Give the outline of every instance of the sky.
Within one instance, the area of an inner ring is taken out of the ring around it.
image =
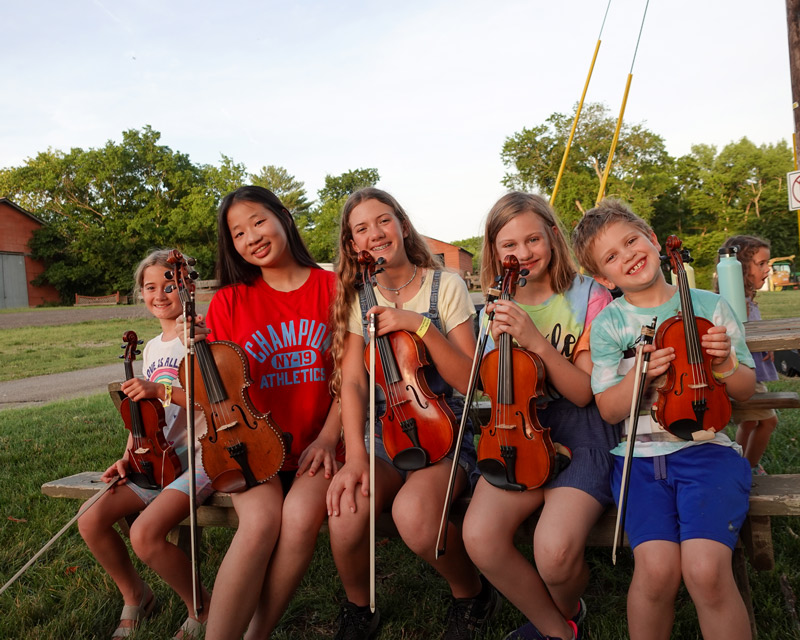
[[[601,44],[586,100],[605,103],[617,117],[629,72],[633,73],[624,122],[641,124],[663,137],[671,155],[684,155],[698,142],[722,147],[745,136],[758,145],[792,139],[793,123],[785,1],[781,0],[652,0],[649,4],[634,61],[646,0],[570,0],[491,0],[314,1],[98,0],[0,0],[2,90],[0,105],[0,167],[16,167],[46,149],[97,148],[109,141],[122,142],[122,131],[150,126],[161,133],[161,143],[188,155],[193,163],[218,165],[223,154],[256,173],[265,165],[281,166],[303,183],[311,201],[328,176],[371,166],[380,172],[379,186],[395,195],[421,233],[449,242],[482,234],[486,213],[505,191],[500,153],[506,137],[541,123],[554,112],[570,114],[581,95],[598,38]]]

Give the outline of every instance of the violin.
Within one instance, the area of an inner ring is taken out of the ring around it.
[[[134,401],[125,396],[120,405],[120,411],[126,428],[130,431],[132,438],[132,446],[128,450],[130,470],[127,477],[135,484],[145,489],[159,489],[173,482],[182,472],[182,466],[179,458],[173,447],[166,441],[163,431],[166,425],[164,408],[159,400],[151,398]],[[141,342],[134,331],[128,331],[123,334],[124,361],[125,381],[134,378],[133,363],[140,352],[136,349]]]
[[[675,358],[670,365],[665,382],[657,391],[658,396],[655,412],[655,420],[672,434],[682,439],[699,441],[713,439],[715,433],[727,425],[731,416],[731,403],[724,384],[713,377],[711,359],[702,349],[700,339],[713,325],[709,320],[695,316],[687,277],[683,264],[685,251],[681,251],[681,240],[672,234],[666,241],[666,252],[673,271],[677,276],[681,305],[680,313],[660,324],[655,337],[656,349],[674,347]]]
[[[204,412],[208,432],[199,438],[203,466],[215,490],[230,493],[240,492],[267,481],[276,475],[282,466],[285,458],[284,438],[280,429],[270,417],[270,413],[259,414],[250,399],[248,388],[252,383],[245,352],[233,342],[199,340],[194,345],[195,355],[192,372],[203,381],[195,390],[194,403]],[[196,272],[189,273],[186,261],[180,252],[173,250],[167,261],[175,267],[166,274],[167,279],[174,279],[182,301],[190,307]],[[185,389],[185,367],[181,366],[179,374],[181,384]]]
[[[503,332],[498,339],[498,346],[484,356],[480,369],[480,375],[485,392],[490,396],[492,409],[489,424],[481,427],[482,433],[477,447],[478,467],[485,479],[501,489],[519,491],[530,490],[540,487],[558,473],[559,467],[556,448],[551,440],[549,428],[542,427],[537,418],[535,402],[544,392],[545,367],[541,357],[522,348],[512,346],[512,335]],[[500,299],[510,301],[518,283],[524,286],[524,279],[520,279],[519,259],[510,254],[503,261],[504,270]]]
[[[452,448],[456,418],[441,393],[437,395],[432,392],[425,377],[425,368],[430,365],[423,341],[413,333],[403,330],[375,337],[376,349],[375,383],[382,389],[386,402],[385,412],[378,418],[382,426],[382,439],[387,453],[396,467],[407,471],[421,469],[442,459]],[[368,251],[362,251],[359,255],[359,262],[363,267],[360,282],[356,285],[363,290],[367,307],[377,306],[377,300],[373,289],[376,274],[384,260],[380,258],[377,263]],[[369,345],[365,350],[365,364],[369,370]]]

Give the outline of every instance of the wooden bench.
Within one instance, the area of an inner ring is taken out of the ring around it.
[[[750,500],[750,509],[740,536],[740,543],[734,553],[733,561],[734,575],[747,607],[754,639],[757,635],[746,565],[745,555],[755,570],[766,571],[774,568],[774,554],[770,516],[800,516],[800,474],[754,477]],[[56,498],[88,499],[104,486],[100,480],[101,472],[84,472],[46,483],[41,488],[43,495]],[[222,527],[235,528],[239,522],[233,507],[230,494],[215,493],[197,510],[198,526],[203,527]],[[612,547],[616,510],[613,506],[605,512],[590,533],[587,545],[594,547]],[[530,544],[538,517],[536,514],[525,521],[518,530],[514,540],[519,544]],[[398,536],[389,513],[382,513],[377,522],[378,535],[382,537]],[[186,549],[189,538],[189,523],[187,519],[170,534],[170,540]],[[468,505],[468,498],[454,502],[453,513],[455,519],[462,518]],[[122,531],[127,533],[127,523],[121,522]]]

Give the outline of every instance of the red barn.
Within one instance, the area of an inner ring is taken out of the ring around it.
[[[428,237],[424,237],[431,251],[442,259],[446,267],[458,273],[463,278],[469,282],[467,276],[472,274],[472,253],[461,247],[434,239]]]
[[[42,263],[31,258],[28,243],[34,231],[43,226],[43,222],[6,198],[0,198],[0,308],[12,308],[41,305],[46,302],[57,302],[61,299],[55,288],[49,285],[35,286],[30,283],[45,270]]]

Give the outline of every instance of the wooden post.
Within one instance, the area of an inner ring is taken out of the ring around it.
[[[798,170],[798,154],[797,141],[800,136],[800,0],[786,0],[788,41],[791,85],[792,106],[794,119],[793,152],[795,163],[795,170]],[[798,235],[800,235],[800,210],[797,210]]]
[[[786,0],[788,41],[792,104],[793,110],[795,139],[800,133],[800,0]],[[798,157],[797,149],[795,148],[795,157]]]

